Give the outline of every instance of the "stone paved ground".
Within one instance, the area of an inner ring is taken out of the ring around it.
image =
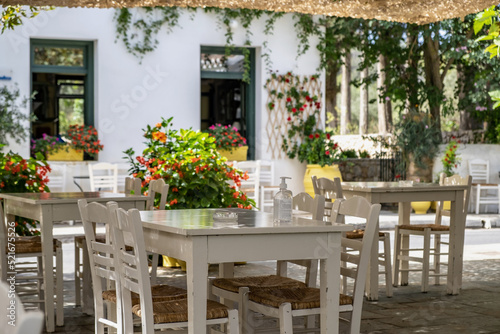
[[[481,220],[487,219],[493,222],[493,227],[498,226],[498,215],[468,215],[467,226],[472,228],[466,229],[463,276],[463,288],[460,294],[456,296],[446,295],[444,285],[437,286],[431,285],[428,293],[420,293],[420,274],[410,272],[410,286],[394,288],[394,297],[390,298],[385,297],[383,282],[380,291],[380,299],[375,302],[365,301],[363,309],[362,333],[385,333],[389,334],[424,333],[454,334],[459,333],[500,333],[500,228],[494,228],[490,230],[480,229]],[[63,240],[65,263],[64,267],[65,277],[65,326],[56,328],[56,333],[89,334],[94,332],[94,317],[82,314],[80,308],[74,306],[74,290],[72,278],[72,268],[73,238],[69,236],[75,227],[61,226],[55,229],[54,234]],[[273,262],[257,262],[236,266],[235,275],[254,275],[274,272]],[[163,268],[160,275],[170,284],[185,288],[185,273],[178,269]],[[396,217],[394,213],[387,212],[380,216],[382,229],[391,230],[391,226]],[[294,267],[291,272],[298,278],[303,278],[304,271]],[[212,275],[216,274],[217,266],[210,266]],[[416,218],[425,221],[425,216]],[[433,215],[427,215],[429,219],[433,219]]]

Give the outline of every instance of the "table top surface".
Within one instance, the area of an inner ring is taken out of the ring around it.
[[[467,185],[441,185],[433,183],[414,183],[410,186],[404,186],[397,182],[342,182],[342,187],[343,191],[377,192],[415,192],[438,191],[445,191],[466,190]]]
[[[30,204],[46,204],[69,203],[76,203],[80,199],[84,199],[101,202],[114,201],[147,200],[148,196],[126,194],[122,193],[102,192],[51,192],[49,193],[0,193],[0,198],[17,201]]]
[[[156,230],[183,235],[213,235],[258,234],[281,233],[309,233],[349,231],[353,229],[352,225],[338,224],[334,224],[327,222],[298,217],[294,217],[292,222],[288,224],[274,224],[272,214],[267,212],[229,208],[227,209],[196,209],[174,210],[142,211],[140,213],[144,227]],[[214,221],[213,214],[219,211],[229,211],[238,213],[237,221],[225,222],[227,221]]]

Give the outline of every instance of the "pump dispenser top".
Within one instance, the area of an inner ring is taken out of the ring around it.
[[[293,197],[291,191],[287,189],[286,179],[292,179],[289,177],[285,177],[281,177],[280,191],[274,196],[273,211],[273,220],[275,224],[292,223],[292,203]]]

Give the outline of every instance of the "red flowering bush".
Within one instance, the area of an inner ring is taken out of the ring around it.
[[[50,167],[43,161],[38,161],[32,158],[26,159],[19,155],[11,151],[7,153],[0,152],[0,193],[44,192],[50,191],[47,185],[48,181],[47,173],[50,172]],[[36,228],[36,222],[32,220],[16,217],[16,233],[19,235],[33,235],[40,233],[33,229]],[[39,154],[38,158],[42,158]],[[0,145],[1,149],[3,145]]]
[[[88,154],[93,157],[100,151],[103,149],[103,145],[99,142],[97,130],[93,126],[75,125],[70,125],[65,137],[70,141],[70,145],[74,148],[78,150],[82,150]]]
[[[333,132],[326,132],[317,126],[317,118],[321,109],[321,103],[318,96],[311,94],[304,89],[304,85],[310,80],[317,80],[317,75],[302,79],[289,72],[284,75],[271,74],[276,79],[285,84],[285,89],[281,92],[271,91],[271,97],[275,99],[285,99],[285,106],[287,110],[287,132],[282,135],[282,148],[290,159],[298,158],[300,162],[305,162],[308,164],[331,165],[342,159],[341,150],[331,137]],[[273,110],[276,104],[275,100],[271,100],[268,106],[270,110]]]
[[[239,133],[237,128],[227,125],[216,124],[209,127],[207,131],[210,137],[215,138],[215,143],[217,148],[223,148],[221,149],[231,150],[236,147],[244,146],[247,144],[245,138]]]
[[[131,149],[124,152],[132,166],[130,170],[134,176],[142,179],[142,192],[147,191],[148,185],[151,180],[162,178],[170,186],[166,208],[171,209],[198,208],[215,208],[236,207],[250,209],[255,206],[255,202],[247,198],[243,192],[236,190],[241,184],[241,179],[247,179],[248,175],[228,164],[226,159],[217,152],[214,138],[205,133],[189,129],[171,130],[172,118],[158,123],[153,127],[148,125],[144,135],[147,147],[140,156],[135,156],[135,152]]]
[[[456,152],[458,147],[458,146],[457,142],[453,140],[448,143],[445,150],[444,155],[441,160],[443,165],[444,170],[443,171],[446,175],[448,177],[454,175],[454,169],[457,168],[461,161],[460,156],[459,158]]]

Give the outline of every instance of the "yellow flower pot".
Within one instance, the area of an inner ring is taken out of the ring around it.
[[[429,201],[421,201],[417,202],[411,202],[411,206],[417,215],[418,214],[426,214],[429,209],[431,205],[431,202]]]
[[[52,161],[83,161],[84,154],[83,150],[77,150],[73,148],[66,148],[68,149],[62,148],[57,151],[53,152],[47,153],[47,160]]]
[[[227,158],[229,162],[230,161],[235,161],[233,160],[240,161],[246,161],[247,159],[248,146],[241,146],[235,148],[231,150],[221,149],[220,148],[217,150],[222,156]]]
[[[325,177],[333,180],[333,178],[338,177],[342,180],[341,172],[340,171],[338,165],[326,166],[322,167],[316,164],[307,164],[307,168],[305,173],[303,182],[304,182],[305,191],[314,198],[314,190],[311,177],[314,175],[318,178]]]
[[[186,263],[185,261],[174,258],[168,256],[162,255],[163,261],[163,265],[164,267],[175,268],[179,267],[182,269],[180,270],[186,271]]]

